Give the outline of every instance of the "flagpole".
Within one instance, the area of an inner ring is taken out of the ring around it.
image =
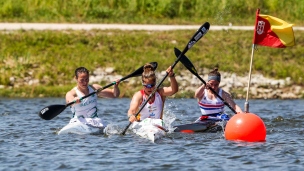
[[[252,67],[253,63],[254,51],[256,47],[255,41],[256,39],[256,34],[257,28],[258,18],[260,10],[259,7],[256,12],[256,17],[254,30],[253,43],[252,48],[251,59],[250,64],[248,83],[246,96],[246,100],[244,105],[245,113],[249,113],[249,104],[248,100],[249,96],[250,82],[251,84]]]
[[[253,44],[252,47],[251,59],[250,64],[249,74],[248,78],[249,76],[247,90],[245,105],[245,113],[249,113],[249,104],[248,100],[249,96],[249,92],[251,79],[252,71],[253,60],[255,47],[257,45]]]

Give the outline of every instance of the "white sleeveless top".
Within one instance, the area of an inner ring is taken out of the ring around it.
[[[74,104],[71,108],[72,113],[73,111],[73,117],[76,118],[91,118],[98,117],[97,112],[98,111],[97,106],[97,94],[94,94],[82,100],[81,101],[80,103],[76,104]],[[83,93],[78,90],[76,86],[74,89],[75,90],[78,97],[80,98],[84,96]],[[94,89],[90,86],[88,86],[89,92],[90,93],[94,92]]]
[[[140,113],[140,119],[141,121],[147,118],[151,118],[160,119],[162,115],[163,109],[163,101],[161,95],[157,92],[155,92],[155,99],[153,103],[148,102],[145,106]],[[139,91],[141,92],[143,99],[142,104],[147,100],[144,93],[144,90]]]
[[[214,114],[219,113],[223,113],[224,111],[224,105],[223,101],[216,97],[216,99],[212,100],[208,98],[208,93],[206,88],[204,91],[204,95],[201,100],[201,101],[198,102],[202,115]],[[222,89],[219,89],[219,93],[218,93],[221,98],[222,96]]]

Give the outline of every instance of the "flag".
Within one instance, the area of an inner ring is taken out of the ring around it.
[[[289,46],[294,46],[295,42],[295,40],[292,26],[294,24],[290,24],[278,18],[272,16],[259,14],[259,8],[256,13],[256,20],[254,32],[254,37],[253,44],[272,47],[277,48],[285,48]]]

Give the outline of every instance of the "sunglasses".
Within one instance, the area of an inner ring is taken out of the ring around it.
[[[143,86],[147,88],[151,88],[155,86],[155,84],[142,84]]]

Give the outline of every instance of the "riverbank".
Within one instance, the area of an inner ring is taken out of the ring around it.
[[[95,29],[89,30],[8,30],[0,32],[0,52],[1,56],[0,65],[0,89],[0,96],[5,97],[64,97],[65,93],[75,85],[72,78],[76,67],[85,66],[92,72],[99,69],[113,68],[107,79],[96,80],[102,85],[106,85],[117,79],[127,75],[146,62],[155,61],[159,63],[158,71],[163,71],[176,60],[173,51],[173,47],[183,48],[195,30],[184,28],[180,30],[151,31],[141,30],[99,30]],[[186,54],[199,71],[201,76],[205,76],[209,72],[202,72],[212,69],[215,65],[219,66],[223,79],[222,85],[224,89],[232,93],[235,98],[245,98],[246,96],[252,38],[253,30],[236,30],[226,29],[212,30],[212,25],[209,32]],[[302,56],[304,40],[302,36],[302,30],[295,30],[296,43],[294,47],[280,49],[264,47],[259,47],[254,59],[252,81],[250,88],[250,98],[303,98],[303,88],[302,76],[304,72]],[[180,63],[175,69],[181,88],[176,97],[193,97],[193,91],[200,83]],[[135,89],[140,89],[140,82],[133,83],[131,78],[129,83],[122,85],[122,97],[131,97]]]
[[[283,79],[266,78],[261,74],[253,74],[251,77],[251,81],[248,98],[253,99],[299,99],[304,98],[304,87],[299,85],[294,85],[290,77]],[[230,92],[234,99],[245,99],[248,86],[248,75],[238,75],[235,73],[221,72],[222,80],[220,87],[229,92]],[[18,93],[17,97],[49,97],[50,92],[46,95],[43,91],[39,94],[41,87],[39,80],[27,78],[27,79],[18,81],[11,77],[11,84],[15,86],[6,87],[0,84],[0,90],[13,91],[18,88],[22,91]],[[172,98],[192,98],[196,89],[203,84],[199,79],[187,70],[181,70],[176,75],[176,79],[179,84],[179,92]],[[124,76],[115,74],[115,69],[111,67],[106,68],[96,68],[92,73],[90,77],[90,84],[97,83],[103,83],[100,85],[106,85],[115,80],[122,78]],[[120,84],[121,93],[121,97],[132,97],[135,91],[139,90],[141,87],[141,81],[140,77],[130,78]],[[60,85],[56,88],[53,88],[58,91],[58,87],[60,88],[59,97],[64,97],[64,93],[73,87],[75,82],[72,78],[67,86]],[[209,70],[206,68],[198,70],[198,74],[206,81]],[[159,81],[164,77],[166,73],[163,71],[157,73],[157,77]],[[163,83],[168,85],[169,79]],[[51,87],[49,91],[53,91]]]
[[[267,78],[260,74],[253,74],[251,77],[251,83],[249,89],[249,98],[258,99],[295,99],[304,98],[304,91],[303,86],[293,85],[293,82],[290,77],[283,79],[277,79]],[[242,76],[235,73],[221,72],[222,78],[221,82],[220,87],[232,94],[234,98],[239,99],[245,99],[248,87],[248,81],[249,75],[244,75]],[[199,86],[203,84],[198,78],[188,71],[184,70],[186,71],[181,71],[179,75],[176,75],[176,80],[178,81],[180,90],[176,97],[193,97],[195,91]],[[104,81],[107,82],[121,78],[121,76],[110,75],[114,72],[114,68],[107,68],[103,70],[102,68],[99,68],[93,72],[90,79],[91,83]],[[127,81],[127,86],[131,87],[136,86],[141,83],[139,78],[134,78]],[[209,69],[205,68],[197,72],[206,82]],[[161,72],[158,72],[157,75],[158,80],[162,79],[165,75],[165,71]],[[125,87],[125,84],[121,85]]]

